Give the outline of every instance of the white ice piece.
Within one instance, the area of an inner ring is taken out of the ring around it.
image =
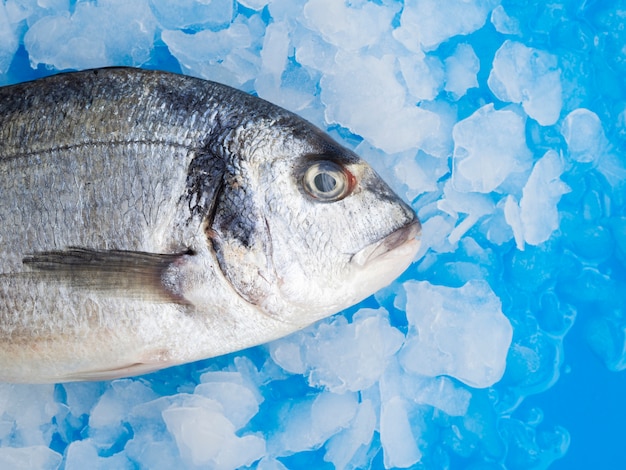
[[[412,431],[408,416],[408,408],[404,399],[395,395],[389,399],[384,401],[381,406],[380,427],[380,438],[384,453],[384,462],[385,468],[390,468],[394,467],[405,468],[409,467],[421,460],[422,454],[417,445],[417,440]]]
[[[491,386],[501,378],[504,372],[507,354],[512,338],[512,328],[508,319],[503,315],[501,302],[484,280],[472,280],[459,288],[437,286],[425,281],[408,281],[404,286],[407,296],[406,309],[410,328],[405,344],[400,353],[400,363],[405,370],[430,377],[445,375],[453,377],[470,386],[480,388]]]
[[[406,0],[400,22],[401,26],[393,32],[395,38],[413,52],[434,50],[442,43],[457,35],[467,35],[481,28],[485,23],[489,13],[501,0],[479,0],[475,1],[459,0],[449,0],[444,4],[435,0]]]
[[[0,74],[4,74],[8,69],[17,50],[19,44],[15,25],[11,24],[7,11],[5,3],[0,3]]]
[[[455,100],[457,100],[466,94],[468,89],[478,87],[477,75],[480,69],[480,62],[474,50],[470,44],[462,43],[457,45],[452,55],[445,59],[444,63],[445,67],[445,83],[444,90],[450,93]]]
[[[428,137],[437,132],[439,125],[439,119],[437,114],[407,103],[405,87],[398,82],[395,72],[394,58],[390,55],[379,58],[373,56],[348,54],[339,52],[336,57],[335,67],[327,71],[321,81],[321,98],[326,107],[326,118],[329,123],[337,123],[364,137],[377,147],[389,153],[395,153],[419,147]]]
[[[378,5],[372,2],[352,2],[348,3],[334,0],[309,0],[304,7],[303,12],[305,25],[310,29],[319,33],[325,41],[347,51],[355,51],[379,42],[381,35],[391,29],[391,24],[396,8],[391,8],[387,5]]]
[[[60,70],[67,69],[80,69],[116,65],[127,65],[138,66],[148,61],[154,45],[154,37],[157,23],[146,0],[139,0],[131,2],[123,0],[103,0],[96,3],[88,2],[78,2],[72,15],[66,12],[61,12],[56,15],[44,16],[32,25],[24,37],[24,44],[30,56],[31,65],[35,67],[39,64],[44,64]],[[133,18],[133,21],[120,22],[118,18]]]
[[[193,27],[200,28],[220,29],[227,25],[231,21],[233,14],[233,0],[178,0],[174,2],[167,0],[149,0],[158,21],[164,29],[188,29]]]
[[[9,447],[4,447],[0,448],[0,468],[14,470],[56,470],[61,464],[62,456],[48,447],[43,445],[38,446],[20,447],[19,448]]]
[[[178,60],[186,73],[237,87],[251,80],[258,74],[260,67],[260,58],[248,50],[256,39],[246,24],[235,23],[228,28],[217,32],[206,30],[192,34],[176,30],[163,31],[161,36],[170,51]]]
[[[523,228],[525,241],[531,245],[537,245],[548,240],[552,234],[559,226],[560,221],[557,206],[563,194],[569,193],[570,189],[560,178],[564,170],[564,162],[557,152],[550,149],[541,159],[537,161],[523,190],[523,194],[520,203],[520,217]]]
[[[525,118],[511,109],[496,110],[492,103],[482,107],[469,117],[457,123],[453,129],[454,149],[453,160],[452,183],[455,190],[461,192],[476,192],[487,193],[495,190],[513,173],[525,171],[530,167],[532,155],[526,144],[525,133]]]
[[[387,317],[386,311],[363,309],[354,316],[352,323],[348,323],[345,317],[337,316],[328,323],[321,323],[299,335],[294,335],[271,344],[271,352],[273,360],[286,369],[298,373],[307,373],[312,386],[323,386],[336,393],[362,390],[374,384],[384,371],[391,356],[396,353],[402,344],[403,336],[397,329],[390,326]],[[301,369],[305,363],[307,369]]]
[[[556,123],[561,112],[562,104],[562,88],[557,57],[544,51],[528,47],[521,43],[507,39],[496,52],[488,82],[489,87],[497,98],[503,101],[521,104],[525,112],[543,126],[548,126]]]
[[[245,435],[240,437],[234,433],[238,430],[224,415],[222,407],[217,401],[197,395],[189,397],[186,403],[173,405],[161,412],[167,428],[174,437],[182,459],[189,466],[198,466],[220,470],[227,470],[250,465],[265,454],[265,441],[260,437],[253,435]]]
[[[577,108],[569,113],[564,119],[561,128],[561,132],[567,144],[569,155],[576,161],[582,163],[596,163],[602,154],[606,151],[608,144],[600,119],[594,112],[584,108]]]

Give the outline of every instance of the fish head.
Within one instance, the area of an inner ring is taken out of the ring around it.
[[[308,123],[290,120],[288,124],[260,126],[265,132],[254,131],[254,135],[240,136],[232,142],[246,142],[245,146],[236,150],[240,156],[235,173],[225,179],[209,231],[212,244],[222,272],[239,295],[262,310],[266,314],[300,328],[357,303],[393,281],[412,263],[419,247],[420,224],[413,209],[399,198],[365,161]]]

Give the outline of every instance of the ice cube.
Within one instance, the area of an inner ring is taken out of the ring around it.
[[[487,387],[497,382],[503,376],[507,354],[512,338],[512,328],[508,319],[503,315],[501,302],[485,281],[472,280],[459,288],[446,287],[433,285],[426,281],[411,281],[404,284],[407,295],[406,309],[410,328],[406,341],[400,353],[400,361],[403,368],[409,372],[432,377],[443,375],[449,375],[473,387]]]
[[[564,171],[564,162],[557,152],[550,150],[539,160],[535,164],[531,174],[523,190],[523,194],[520,204],[520,218],[523,226],[524,238],[530,245],[537,245],[548,240],[553,232],[559,227],[559,218],[557,205],[563,195],[570,191],[569,187],[559,179]]]
[[[238,22],[223,30],[219,31],[204,30],[193,34],[188,32],[167,30],[162,32],[161,37],[171,52],[179,61],[184,71],[189,74],[233,86],[238,87],[251,80],[259,73],[260,61],[258,57],[249,50],[258,38],[254,37],[247,25]]]
[[[390,30],[391,22],[398,8],[392,8],[388,5],[380,5],[372,2],[350,3],[339,2],[332,0],[309,0],[304,7],[303,13],[306,25],[311,29],[320,33],[324,40],[342,49],[353,52],[365,47],[372,45],[379,41],[381,35]]]
[[[0,448],[0,468],[14,470],[56,470],[61,465],[62,456],[48,447],[42,445],[38,446],[32,446],[15,448],[13,447],[4,447]],[[65,468],[70,469],[67,466]]]
[[[505,102],[520,103],[527,114],[541,125],[546,126],[555,124],[560,116],[562,105],[562,87],[557,57],[544,51],[528,47],[519,42],[506,40],[496,53],[488,82],[490,88],[497,98]]]
[[[231,22],[233,15],[233,0],[177,0],[175,3],[167,0],[150,0],[150,4],[154,13],[160,24],[165,29],[208,29],[219,30]]]
[[[370,400],[366,399],[359,403],[356,414],[349,427],[336,434],[327,442],[324,460],[332,463],[336,469],[345,469],[353,459],[358,450],[364,446],[368,446],[372,440],[377,420],[376,414],[373,403]],[[358,468],[357,464],[352,468]]]
[[[327,392],[323,392],[312,398],[299,399],[286,402],[280,411],[278,419],[281,425],[270,438],[268,445],[270,452],[277,455],[288,455],[294,453],[318,448],[326,442],[329,438],[350,425],[356,413],[358,404],[357,395],[353,393],[338,394]]]
[[[567,144],[569,154],[575,161],[583,163],[596,163],[607,148],[608,142],[603,131],[602,124],[598,116],[590,110],[582,108],[577,108],[568,114],[564,119],[561,128],[561,132]]]
[[[321,98],[326,107],[326,118],[329,123],[336,123],[347,128],[368,140],[375,146],[387,152],[394,153],[417,148],[431,135],[436,133],[439,127],[439,119],[437,114],[407,103],[405,88],[398,82],[394,68],[394,60],[392,56],[377,57],[365,55],[362,56],[338,52],[334,67],[326,71],[321,80]]]
[[[404,398],[395,396],[383,401],[381,408],[380,425],[380,437],[384,453],[384,462],[385,468],[390,468],[394,467],[405,468],[410,467],[421,460],[422,454],[417,445],[417,438],[412,431],[408,416],[408,408]]]
[[[420,52],[420,48],[425,51],[434,50],[442,43],[457,35],[467,35],[481,28],[485,23],[489,12],[501,1],[497,0],[478,0],[473,2],[462,0],[451,0],[445,3],[445,7],[435,0],[405,0],[400,22],[401,26],[393,31],[394,37],[413,52]]]
[[[98,446],[89,439],[73,441],[68,447],[66,451],[65,463],[64,470],[82,470],[88,468],[113,468],[121,470],[131,470],[136,467],[125,457],[124,453],[118,453],[108,457],[102,457],[98,455]]]
[[[503,34],[514,35],[521,35],[521,27],[518,19],[509,15],[505,10],[502,5],[497,5],[493,10],[491,14],[491,21],[497,31]]]
[[[0,6],[0,74],[4,74],[8,69],[18,48],[19,43],[15,26],[11,23],[7,12],[5,3],[1,3]]]
[[[352,323],[348,323],[345,317],[338,316],[327,323],[321,323],[301,334],[300,338],[293,336],[274,343],[270,348],[274,360],[297,372],[301,360],[307,365],[308,382],[314,386],[322,386],[336,393],[361,390],[373,385],[384,371],[388,360],[401,347],[403,336],[397,329],[390,326],[385,309],[377,310],[363,309],[354,316]],[[289,358],[287,353],[291,353],[293,357]]]
[[[146,0],[139,0],[135,2],[127,2],[123,0],[102,0],[97,3],[85,2],[78,2],[73,13],[65,12],[43,17],[33,24],[24,36],[24,44],[29,54],[32,67],[43,64],[59,69],[81,69],[111,65],[140,65],[148,61],[153,45],[156,22]],[[118,18],[133,18],[132,22],[119,23]]]
[[[479,109],[469,117],[457,123],[453,129],[454,148],[453,161],[452,182],[455,190],[461,192],[479,192],[486,193],[496,190],[511,174],[524,171],[530,167],[532,155],[526,144],[525,133],[525,119],[512,109],[496,110],[492,104],[488,104]]]
[[[200,466],[213,468],[219,470],[226,470],[250,465],[265,454],[265,440],[258,436],[249,434],[240,437],[235,433],[237,429],[224,415],[219,402],[198,395],[194,395],[181,404],[175,404],[163,410],[162,415],[167,428],[174,438],[183,461],[187,466]]]
[[[445,59],[445,83],[444,90],[448,92],[452,95],[453,99],[457,100],[466,94],[468,89],[478,87],[477,75],[480,68],[480,62],[471,45],[466,43],[462,43],[457,45],[452,55]]]

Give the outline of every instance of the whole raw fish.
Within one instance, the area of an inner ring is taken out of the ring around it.
[[[0,89],[0,381],[45,382],[106,379],[137,374],[238,350],[283,336],[356,303],[390,282],[409,266],[418,248],[419,223],[413,210],[399,199],[365,162],[304,120],[268,102],[220,84],[168,73],[124,68],[112,68],[62,74]]]

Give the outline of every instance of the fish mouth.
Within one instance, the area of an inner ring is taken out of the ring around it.
[[[420,242],[417,238],[421,232],[421,224],[416,218],[412,222],[392,232],[380,240],[364,248],[352,256],[351,262],[359,266],[363,266],[380,257],[401,247],[406,247],[407,254],[414,256],[419,248]]]

